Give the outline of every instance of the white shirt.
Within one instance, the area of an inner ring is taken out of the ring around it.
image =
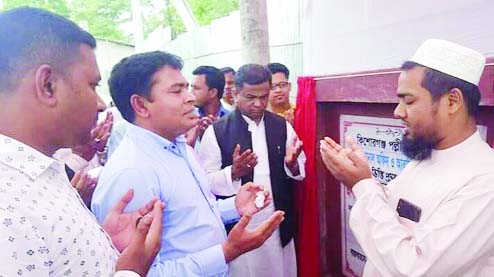
[[[230,263],[230,276],[252,277],[257,276],[286,276],[286,277],[297,276],[295,250],[293,240],[284,247],[281,247],[279,230],[277,229],[260,247],[242,255]],[[206,131],[203,137],[199,152],[200,157],[206,170],[213,192],[220,195],[230,195],[235,194],[241,185],[241,181],[231,181],[231,166],[225,167],[222,171],[221,153],[212,125]],[[272,194],[268,153],[264,120],[257,124],[248,117],[242,116],[248,125],[248,129],[251,134],[252,146],[252,150],[258,157],[258,164],[254,167],[253,181],[257,184],[263,185],[265,189]],[[248,225],[248,229],[253,229],[259,226],[273,214],[275,209],[273,200],[269,205],[254,215]],[[300,171],[299,176],[294,176],[285,165],[285,171],[288,176],[296,180],[302,180],[305,176],[305,165],[306,157],[302,151],[297,160]],[[286,147],[292,142],[296,134],[291,125],[287,122],[287,136]],[[242,149],[242,152],[248,149]]]
[[[235,105],[232,105],[223,100],[223,99],[224,98],[220,99],[221,105],[223,105],[223,107],[229,111],[231,111],[235,110]]]
[[[371,179],[362,180],[354,186],[353,191],[357,200],[351,211],[350,226],[367,257],[367,261],[364,271],[364,276],[492,276],[494,272],[494,210],[494,151],[481,139],[480,134],[476,133],[459,144],[444,150],[433,150],[431,158],[423,161],[411,161],[397,178],[384,187]],[[400,197],[421,208],[421,216],[418,223],[399,216],[396,211]]]
[[[241,185],[241,181],[233,181],[231,177],[231,165],[221,169],[222,162],[221,153],[214,131],[212,124],[206,130],[203,136],[199,150],[199,159],[206,171],[212,192],[217,195],[232,195],[236,193]],[[268,154],[264,120],[263,118],[258,125],[248,117],[242,115],[243,119],[248,123],[248,129],[251,133],[253,151],[258,157],[258,163],[255,167],[254,174],[254,180],[260,180],[259,184],[264,185],[271,193],[270,182],[270,175]],[[303,150],[297,160],[299,166],[300,172],[299,176],[294,176],[285,164],[285,171],[288,176],[295,180],[303,180],[305,177],[305,165],[306,157]],[[290,145],[297,135],[290,123],[286,122],[287,130],[287,135],[286,148]],[[241,153],[246,150],[248,149],[241,149]]]
[[[118,253],[112,244],[110,239],[91,213],[86,207],[66,176],[63,164],[14,139],[0,135],[0,276],[109,276],[113,274],[118,257]],[[116,276],[139,276],[135,273],[126,271],[127,273],[119,272]]]

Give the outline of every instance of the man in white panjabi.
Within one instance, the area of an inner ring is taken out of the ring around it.
[[[295,250],[293,238],[295,223],[293,216],[293,180],[302,180],[305,176],[305,162],[306,158],[302,150],[302,142],[298,140],[292,126],[281,117],[266,111],[269,96],[271,81],[271,76],[267,68],[260,65],[251,64],[242,66],[235,75],[236,89],[233,94],[235,99],[237,108],[228,115],[216,122],[205,131],[199,151],[199,157],[207,173],[213,193],[219,196],[229,196],[234,195],[242,184],[253,181],[263,185],[273,196],[272,204],[255,215],[249,225],[250,229],[256,227],[276,210],[285,210],[285,219],[278,230],[259,248],[241,256],[230,264],[230,276],[297,276]]]
[[[401,174],[385,188],[372,179],[365,156],[356,143],[352,141],[346,150],[328,137],[321,141],[321,153],[326,166],[338,180],[351,188],[357,200],[351,211],[350,226],[367,257],[363,276],[492,276],[494,272],[494,196],[494,151],[481,138],[476,129],[475,115],[479,108],[480,94],[478,84],[485,65],[485,56],[473,50],[444,40],[426,40],[409,61],[404,63],[399,77],[397,94],[399,101],[394,113],[395,117],[400,118],[406,127],[401,147],[403,152],[412,159]]]

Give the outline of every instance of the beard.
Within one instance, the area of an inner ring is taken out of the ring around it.
[[[435,138],[426,138],[420,137],[413,139],[404,136],[401,142],[401,150],[408,158],[419,161],[424,160],[430,158],[432,151],[436,145],[437,141]]]

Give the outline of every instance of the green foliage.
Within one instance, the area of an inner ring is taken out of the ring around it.
[[[147,36],[159,26],[166,27],[171,25],[172,38],[175,38],[177,34],[185,32],[185,27],[176,10],[172,4],[166,0],[162,0],[166,3],[164,9],[160,9],[157,7],[153,7],[151,0],[142,0],[141,4],[151,8],[148,15],[144,16],[143,20],[144,30],[144,35]]]
[[[83,27],[87,27],[89,32],[98,38],[116,41],[129,42],[129,38],[120,30],[119,25],[122,23],[130,20],[130,0],[73,0],[69,1],[63,0],[4,0],[4,9],[9,9],[21,6],[28,6],[46,9],[61,15],[68,17]]]
[[[121,41],[128,42],[129,38],[123,34],[122,30],[119,28],[120,24],[131,20],[130,5],[130,0],[107,0],[103,1],[99,0],[71,0],[71,9],[72,11],[71,18],[78,23],[87,21],[88,31],[96,37],[116,41]]]
[[[238,0],[187,0],[190,6],[199,25],[206,25],[210,23],[214,19],[220,18],[226,16],[231,12],[239,9],[239,5]]]
[[[45,9],[56,13],[65,16],[70,16],[70,11],[65,0],[3,0],[3,9],[9,9],[17,7],[26,6],[37,7]]]
[[[21,6],[29,6],[43,8],[64,16],[68,17],[82,26],[87,26],[89,32],[98,38],[129,43],[131,40],[130,31],[126,31],[122,30],[122,23],[131,22],[131,13],[130,0],[3,0],[3,9],[9,9]],[[167,0],[159,0],[169,3],[166,8],[162,10],[154,8],[151,0],[141,0],[141,5],[143,9],[149,11],[143,16],[144,34],[146,36],[159,26],[171,26],[173,37],[181,33],[185,32],[185,27],[172,4]],[[238,9],[238,0],[187,0],[194,14],[199,25],[204,25],[208,24],[213,20],[227,15],[231,12]]]
[[[207,25],[213,20],[227,15],[231,12],[238,9],[238,0],[187,0],[192,11],[199,25]],[[158,11],[144,18],[144,34],[147,35],[160,25],[164,27],[171,26],[173,39],[177,35],[186,31],[183,23],[176,11],[174,7],[170,4],[168,9],[162,11]],[[143,5],[148,5],[152,6],[151,0],[144,0]],[[166,2],[168,0],[162,0]]]

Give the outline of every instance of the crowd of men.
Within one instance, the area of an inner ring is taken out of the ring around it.
[[[289,100],[291,87],[288,68],[280,63],[242,65],[237,71],[228,67],[198,66],[190,83],[182,74],[183,61],[176,55],[160,51],[141,53],[126,57],[113,67],[109,82],[110,93],[115,107],[107,108],[95,91],[101,78],[94,53],[96,42],[93,36],[69,20],[47,11],[26,7],[0,12],[0,276],[297,276],[295,248],[294,188],[305,176],[305,157],[303,146],[292,126],[296,108]],[[478,135],[475,118],[480,100],[479,83],[486,57],[475,51],[444,40],[427,40],[412,58],[403,64],[397,91],[399,102],[394,113],[406,126],[402,149],[412,160],[401,174],[385,188],[373,179],[365,155],[354,141],[346,149],[330,138],[321,139],[320,151],[324,164],[333,176],[352,189],[357,199],[351,213],[350,226],[368,258],[364,276],[488,276],[494,273],[494,228],[490,221],[494,214],[494,152]]]

